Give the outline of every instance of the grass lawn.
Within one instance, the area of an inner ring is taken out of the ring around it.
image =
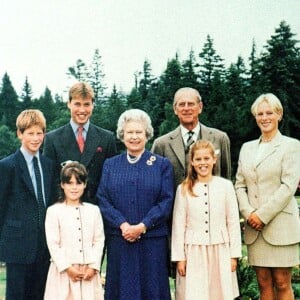
[[[0,300],[3,300],[4,299],[5,291],[5,278],[6,280],[5,272],[5,268],[1,266],[0,267]]]

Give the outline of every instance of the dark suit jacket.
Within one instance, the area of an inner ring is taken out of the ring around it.
[[[184,143],[182,138],[181,131],[179,125],[175,130],[168,133],[156,139],[153,144],[151,151],[169,159],[173,165],[175,177],[175,188],[182,182],[187,174],[186,165],[186,159]],[[214,168],[214,174],[220,176],[230,179],[231,173],[231,166],[230,143],[229,139],[226,133],[214,128],[210,128],[202,124],[201,125],[201,138],[210,141],[215,147],[217,154],[218,159],[216,164]]]
[[[43,152],[46,156],[53,160],[55,164],[57,184],[59,188],[59,180],[61,167],[61,163],[68,160],[77,161],[83,164],[87,168],[88,176],[87,197],[83,200],[97,204],[95,197],[96,192],[100,179],[102,171],[104,160],[116,154],[116,145],[113,133],[109,131],[96,126],[90,123],[86,138],[83,154],[80,152],[78,146],[74,133],[70,124],[67,124],[57,129],[47,133],[44,141]]]
[[[25,159],[21,151],[18,149],[15,153],[5,158],[0,161],[0,260],[9,263],[15,263],[30,264],[35,261],[38,250],[38,240],[44,239],[46,248],[46,243],[44,229],[39,230],[38,221],[38,204],[31,179]],[[53,203],[52,193],[52,189],[54,177],[54,167],[52,162],[44,156],[40,155],[40,160],[43,173],[44,187],[46,207]]]

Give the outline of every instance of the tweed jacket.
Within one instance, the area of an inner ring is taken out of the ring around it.
[[[69,206],[64,203],[56,203],[48,208],[45,223],[47,242],[51,257],[52,262],[54,263],[60,272],[68,268],[73,264],[85,264],[94,269],[99,270],[101,264],[101,260],[104,243],[104,235],[102,219],[100,213],[99,207],[89,203],[84,203],[78,207]]]
[[[182,261],[186,260],[185,251],[185,245],[211,245],[228,243],[229,245],[231,256],[233,258],[241,256],[241,240],[238,205],[234,189],[232,182],[218,176],[213,176],[213,178],[208,184],[202,184],[202,190],[197,182],[193,189],[197,197],[182,193],[182,185],[178,185],[174,206],[173,214],[172,237],[171,241],[172,247],[172,261]]]
[[[38,223],[38,204],[30,174],[24,157],[19,148],[15,153],[5,158],[0,161],[0,260],[9,263],[15,263],[30,264],[35,261],[38,251],[38,240],[42,239]],[[46,206],[52,204],[53,199],[52,194],[52,190],[54,178],[54,166],[50,159],[40,155],[40,161],[43,173],[44,191]]]
[[[160,155],[168,158],[171,162],[173,166],[174,170],[174,178],[175,188],[183,181],[186,176],[187,172],[186,167],[186,159],[184,143],[182,138],[180,126],[178,126],[175,130],[168,133],[154,140],[152,148],[152,152],[156,153]],[[220,176],[230,179],[231,173],[230,141],[226,133],[214,128],[210,128],[202,124],[201,125],[201,138],[212,142],[215,147],[218,158],[217,162],[214,168],[214,174]]]
[[[70,124],[67,124],[46,134],[43,149],[43,153],[54,161],[55,165],[57,184],[59,187],[59,176],[61,168],[61,163],[70,160],[77,161],[83,164],[87,168],[88,174],[88,184],[87,188],[88,194],[88,199],[83,199],[96,204],[95,195],[101,176],[104,160],[116,154],[117,150],[116,149],[115,139],[112,132],[105,130],[90,123],[86,138],[83,154],[80,151],[74,133]]]
[[[265,240],[273,245],[286,245],[300,242],[300,229],[299,214],[296,200],[294,196],[300,177],[300,143],[298,140],[284,136],[279,131],[269,144],[269,147],[260,160],[256,161],[256,154],[260,143],[260,139],[245,143],[242,147],[240,153],[235,186],[238,199],[240,212],[246,220],[251,212],[255,212],[265,225],[262,234]],[[245,235],[245,240],[246,244],[253,244],[259,233],[246,224]]]
[[[168,159],[161,157],[146,150],[142,155],[139,161],[134,164],[129,163],[125,153],[106,160],[103,169],[103,175],[97,193],[99,204],[105,225],[106,233],[110,235],[121,235],[120,225],[124,222],[134,225],[143,222],[147,228],[147,232],[143,237],[166,236],[169,232],[167,222],[170,215],[173,204],[173,172],[172,167]]]

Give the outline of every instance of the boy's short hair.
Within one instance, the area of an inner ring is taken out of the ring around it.
[[[38,126],[45,132],[46,128],[46,120],[43,114],[40,110],[32,109],[28,109],[23,111],[17,116],[16,123],[17,130],[21,132],[22,133],[27,129],[30,127],[35,125]]]
[[[69,91],[69,101],[70,103],[72,99],[79,97],[84,99],[89,98],[91,98],[93,102],[94,100],[94,93],[93,89],[88,83],[84,82],[78,82],[71,87]]]

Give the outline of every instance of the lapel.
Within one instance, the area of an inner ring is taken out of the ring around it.
[[[208,140],[214,144],[215,137],[212,133],[212,132],[209,127],[206,126],[202,124],[200,124],[201,139],[206,140]]]
[[[99,133],[96,129],[93,124],[90,123],[85,143],[84,150],[81,157],[81,163],[82,163],[87,166],[90,162],[94,156],[96,152],[97,148],[99,144]]]
[[[51,192],[50,190],[51,186],[51,179],[49,171],[47,167],[48,167],[48,164],[44,156],[40,155],[40,159],[43,175],[44,188],[45,200],[46,206],[48,206],[49,200],[49,196]]]
[[[20,149],[16,152],[16,163],[17,161],[16,167],[20,169],[20,176],[21,178],[24,182],[28,189],[32,194],[35,198],[36,196],[34,190],[33,184],[31,178],[27,165],[26,161]]]
[[[269,146],[266,151],[261,157],[259,161],[256,162],[256,167],[257,167],[272,154],[278,150],[280,145],[281,139],[281,134],[278,130],[278,132],[271,142],[270,142]],[[256,151],[253,153],[256,153],[258,147],[261,140],[261,139],[262,138],[258,139],[256,143],[255,142]]]
[[[174,152],[181,164],[184,169],[185,169],[185,156],[184,141],[183,143],[180,127],[179,125],[171,134],[170,137],[170,146]]]
[[[73,160],[80,161],[81,159],[81,154],[72,128],[70,124],[67,124],[62,132],[62,133],[60,137],[61,151],[63,151],[64,155],[64,157],[68,157],[68,158]]]

